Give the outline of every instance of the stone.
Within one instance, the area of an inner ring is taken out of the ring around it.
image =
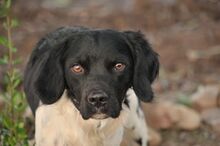
[[[172,127],[175,122],[179,121],[179,116],[178,112],[175,107],[175,104],[174,104],[170,102],[159,102],[157,103],[153,103],[147,104],[144,106],[143,106],[146,116],[147,123],[153,128],[158,129],[167,129]]]
[[[170,102],[160,102],[156,103],[149,104],[143,108],[146,114],[146,119],[148,124],[152,127],[156,129],[168,129],[174,127],[179,128],[177,129],[192,130],[197,128],[200,126],[201,120],[199,113],[198,113],[194,110],[188,107]]]
[[[197,91],[198,92],[196,92],[191,96],[192,100],[192,104],[193,108],[199,111],[200,112],[202,112],[204,110],[217,107],[220,103],[220,101],[218,97],[219,93],[219,86],[215,85],[210,85],[206,86],[200,86]]]
[[[149,145],[147,146],[159,146],[162,140],[162,138],[159,132],[152,128],[147,125],[148,127],[148,137],[149,135],[148,139]],[[121,146],[139,146],[139,144],[134,141],[132,137],[132,130],[130,129],[125,129],[125,131],[122,143],[121,142]]]
[[[207,110],[206,110],[201,113],[202,120],[207,124],[211,126],[214,131],[216,131],[220,136],[220,108],[215,108]]]
[[[194,110],[188,107],[181,105],[176,105],[175,107],[179,114],[179,118],[175,125],[177,128],[187,130],[193,130],[198,128],[201,124],[201,119],[199,113],[198,113]]]
[[[148,126],[149,140],[149,145],[152,146],[159,146],[161,144],[162,138],[159,132],[149,127]]]

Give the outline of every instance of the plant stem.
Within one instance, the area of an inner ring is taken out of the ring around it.
[[[11,23],[10,25],[11,21],[10,16],[8,16],[6,17],[7,25],[7,33],[8,45],[9,49],[8,52],[9,60],[9,64],[10,66],[8,67],[12,68],[12,56],[13,58],[12,54],[13,56],[12,51],[12,45],[11,30],[11,26],[10,28]]]
[[[13,48],[12,44],[11,29],[11,19],[9,15],[7,15],[6,20],[7,27],[7,31],[8,47],[8,59],[9,57],[8,64],[8,73],[9,81],[8,90],[10,91],[8,91],[10,99],[11,105],[14,105],[13,95],[14,91],[13,86],[13,78],[14,76],[13,65],[12,61],[13,63],[13,55],[12,48]],[[13,106],[9,106],[11,107],[10,110],[12,119],[14,119],[14,110]]]

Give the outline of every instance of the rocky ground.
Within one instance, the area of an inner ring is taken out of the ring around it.
[[[170,146],[220,146],[220,107],[219,89],[220,78],[219,74],[220,70],[219,66],[220,62],[220,2],[217,0],[134,0],[99,0],[95,1],[83,0],[54,0],[53,2],[48,0],[14,0],[14,15],[20,20],[20,27],[14,31],[13,39],[19,49],[18,56],[22,56],[23,62],[20,67],[22,71],[33,47],[36,43],[44,34],[53,30],[61,26],[74,26],[81,25],[93,27],[112,28],[122,30],[141,30],[146,36],[155,50],[159,53],[161,65],[160,74],[153,86],[155,91],[155,101],[151,104],[143,104],[148,123],[152,129],[151,132],[152,138],[151,145]],[[0,68],[0,74],[3,72],[4,68]],[[5,52],[1,48],[0,53]]]

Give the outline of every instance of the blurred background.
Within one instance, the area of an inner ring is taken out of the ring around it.
[[[220,146],[220,99],[219,95],[220,89],[220,0],[93,0],[12,0],[12,13],[18,20],[19,26],[13,30],[12,39],[18,50],[15,55],[22,58],[22,62],[18,66],[22,73],[32,49],[41,37],[61,26],[86,26],[96,28],[110,28],[120,30],[139,30],[144,33],[154,49],[160,56],[160,61],[161,65],[159,78],[153,84],[155,95],[155,100],[149,104],[143,104],[143,106],[150,129],[150,144],[161,146]],[[1,65],[0,70],[0,92],[4,92],[3,78],[6,67]],[[8,51],[0,46],[0,58]],[[3,36],[6,34],[1,24],[0,27],[0,32]],[[128,144],[129,138],[126,138],[123,146]],[[4,104],[4,100],[0,100],[0,106]]]

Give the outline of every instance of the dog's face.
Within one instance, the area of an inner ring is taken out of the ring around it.
[[[96,30],[69,28],[63,28],[49,35],[41,41],[39,43],[32,55],[26,70],[25,76],[25,90],[30,103],[31,101],[30,97],[39,97],[43,103],[50,104],[56,102],[61,96],[65,89],[67,90],[67,94],[81,114],[84,119],[94,118],[95,119],[103,119],[109,117],[115,118],[118,117],[122,108],[122,104],[126,97],[126,92],[129,87],[133,87],[136,94],[143,101],[148,101],[154,96],[150,85],[156,76],[158,72],[159,65],[157,55],[150,47],[147,42],[140,33],[134,32],[119,32],[111,30]]]
[[[75,105],[79,110],[83,118],[87,119],[91,117],[94,118],[118,117],[120,112],[122,103],[125,97],[126,91],[130,87],[132,82],[133,68],[133,61],[131,52],[129,47],[123,39],[117,34],[109,32],[97,32],[93,31],[86,35],[81,35],[78,39],[74,41],[70,41],[66,49],[67,49],[64,55],[65,61],[65,75],[68,93],[69,96],[73,101]]]

